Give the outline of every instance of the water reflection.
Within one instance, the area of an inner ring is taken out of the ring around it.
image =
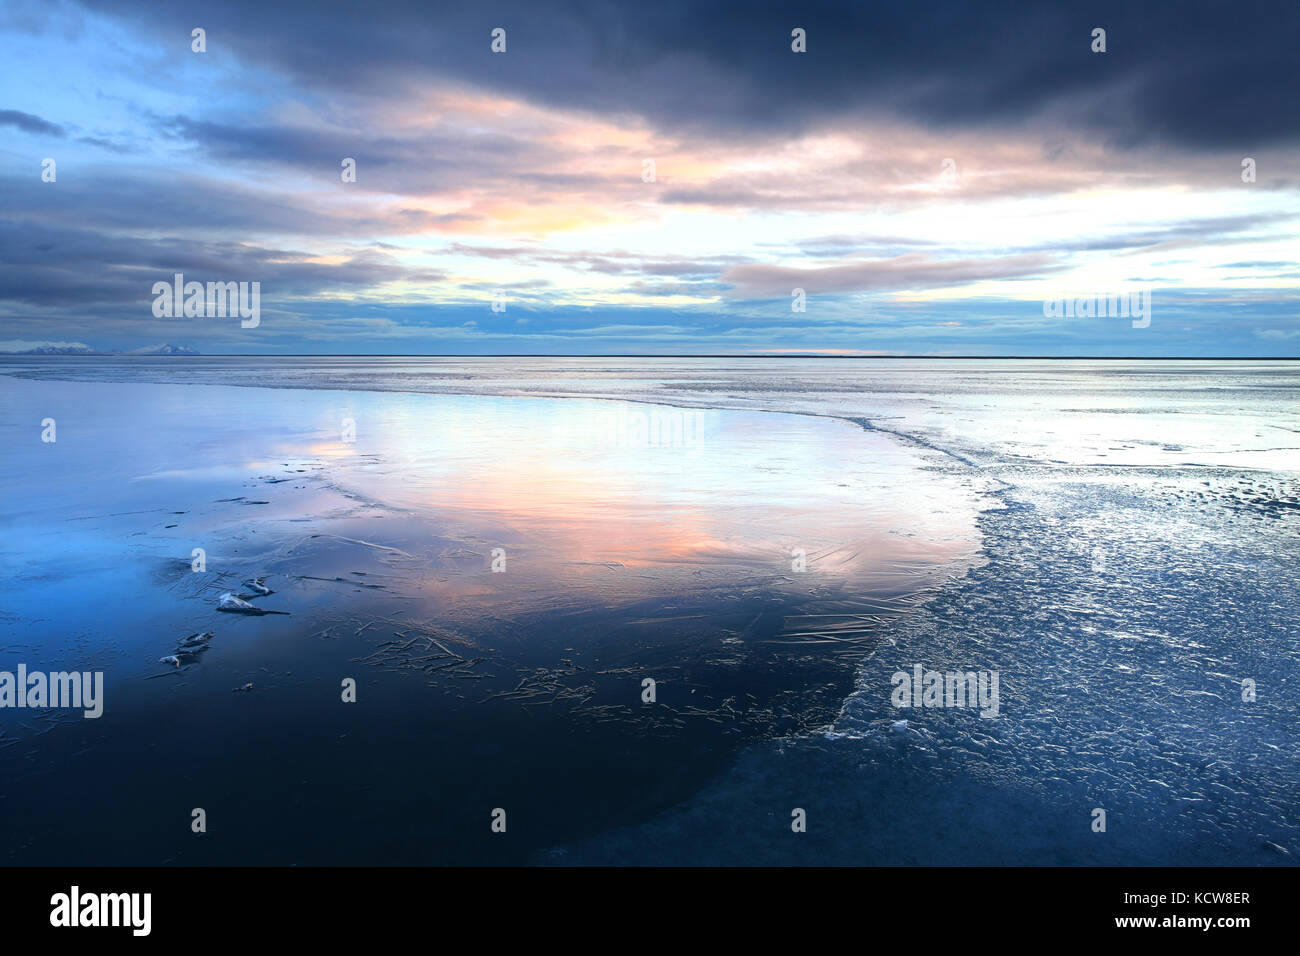
[[[20,743],[0,751],[4,779],[42,782],[4,792],[12,819],[32,820],[10,857],[23,862],[523,862],[541,848],[642,818],[686,798],[744,741],[824,724],[835,715],[869,642],[885,638],[890,620],[974,549],[973,493],[886,438],[841,421],[739,410],[691,412],[603,401],[1,380],[0,425],[14,433],[47,414],[60,418],[60,444],[12,443],[3,558],[22,584],[7,603],[5,658],[104,668],[109,697],[104,720],[56,725],[33,746],[22,727],[4,727]],[[195,791],[218,808],[237,839],[180,847],[154,824],[161,807],[188,806]],[[215,612],[217,593],[263,575],[276,593],[254,600],[287,615],[247,619]],[[482,842],[479,809],[506,804],[531,824],[511,841]],[[186,634],[213,630],[210,652],[182,668],[157,663]],[[350,709],[337,703],[340,678],[357,678],[361,703]],[[79,794],[119,793],[125,797],[86,808]],[[207,553],[202,573],[190,566],[195,546]],[[652,707],[642,696],[647,678],[659,689]],[[136,834],[131,845],[112,844],[111,833]],[[310,785],[310,807],[294,799]]]

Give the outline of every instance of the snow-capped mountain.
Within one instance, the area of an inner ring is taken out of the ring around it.
[[[202,354],[192,347],[167,343],[138,348],[125,352],[119,349],[101,350],[79,342],[39,342],[15,340],[11,341],[0,341],[0,354],[17,355],[118,355],[175,356],[196,356]]]
[[[29,347],[6,348],[0,350],[9,354],[36,355],[88,355],[99,354],[96,350],[82,343],[46,342],[48,343],[11,343],[20,346],[27,346]]]
[[[194,356],[200,354],[197,350],[189,346],[168,344],[161,344],[134,349],[124,354],[137,355],[177,355]]]

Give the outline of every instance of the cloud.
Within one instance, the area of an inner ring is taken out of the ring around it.
[[[1032,254],[984,259],[939,259],[913,253],[885,259],[854,261],[820,267],[804,268],[764,265],[736,266],[723,271],[722,281],[733,285],[728,294],[732,298],[751,299],[790,296],[795,288],[804,289],[807,295],[841,294],[874,291],[903,291],[961,285],[985,280],[1036,277],[1063,268],[1065,263],[1050,255]]]
[[[554,264],[606,275],[639,275],[699,280],[716,278],[720,271],[727,267],[754,261],[751,257],[743,255],[720,255],[708,257],[679,257],[641,254],[623,250],[550,252],[534,247],[521,246],[495,247],[453,242],[449,250],[460,254],[521,262]]]
[[[292,296],[311,296],[342,290],[368,290],[384,283],[402,280],[435,283],[446,277],[436,270],[403,266],[391,255],[375,250],[363,250],[340,256],[328,257],[302,251],[269,248],[246,243],[169,238],[127,238],[91,230],[0,219],[0,300],[38,306],[133,304],[142,316],[151,312],[153,282],[170,280],[177,271],[194,281],[261,281],[263,301]]]
[[[578,7],[527,0],[442,6],[434,17],[421,0],[393,0],[381,8],[336,0],[266,4],[260,0],[199,0],[181,7],[159,0],[130,4],[86,0],[86,6],[160,37],[186,36],[192,23],[205,22],[210,44],[325,96],[400,97],[447,79],[563,108],[644,116],[663,129],[740,136],[759,131],[798,134],[831,119],[892,118],[936,128],[1013,127],[1050,121],[1097,133],[1120,147],[1159,142],[1199,149],[1250,148],[1300,137],[1300,78],[1292,66],[1294,39],[1300,31],[1300,6],[1244,0],[1228,16],[1214,0],[1192,0],[1174,5],[1097,1],[1081,12],[1074,4],[1008,1],[979,4],[942,0],[902,4],[856,4],[811,0],[794,8],[770,1],[737,6],[724,0],[662,0],[651,7],[614,2]],[[1107,53],[1091,53],[1091,30],[1101,24],[1109,32]],[[489,53],[490,29],[507,28],[508,52]],[[792,54],[789,36],[794,25],[807,30],[808,52]]]
[[[65,135],[63,128],[38,116],[17,110],[6,109],[0,111],[0,124],[14,127],[28,133],[61,137]]]
[[[34,0],[10,0],[0,34],[25,51],[23,101],[0,115],[6,128],[61,137],[58,184],[42,182],[26,164],[0,179],[0,311],[9,337],[147,334],[151,283],[178,270],[195,279],[261,280],[267,318],[259,348],[316,349],[322,328],[354,348],[374,339],[444,342],[661,343],[850,348],[865,327],[900,349],[1101,341],[1097,328],[1043,331],[1012,297],[1049,274],[1064,283],[1127,275],[1199,290],[1182,301],[1187,313],[1230,305],[1241,322],[1288,328],[1296,322],[1283,270],[1300,213],[1300,84],[1290,63],[1300,8],[1237,6],[1229,22],[1218,5],[1196,1],[1169,7],[1103,2],[1080,14],[1064,4],[927,0],[905,5],[730,3],[702,0],[574,5],[518,0],[430,9],[415,0],[360,7],[338,0],[79,3],[91,13],[75,18]],[[795,286],[820,299],[792,332],[787,297]],[[1255,300],[1210,296],[1237,284],[1280,287]],[[208,30],[208,54],[191,55],[187,37],[197,22]],[[509,291],[509,318],[487,315],[488,298]],[[489,30],[508,29],[508,53],[489,52]],[[792,26],[808,30],[808,54],[789,51]],[[1092,27],[1108,29],[1108,53],[1089,52]],[[1239,163],[1257,157],[1259,183],[1242,183]],[[339,179],[342,157],[357,160],[357,182]],[[921,291],[929,311],[893,294]],[[529,312],[529,334],[520,336],[515,308]],[[644,159],[656,161],[657,180],[642,180]],[[1146,340],[1173,342],[1166,327]]]

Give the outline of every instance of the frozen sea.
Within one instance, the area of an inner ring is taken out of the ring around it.
[[[1300,734],[1296,654],[1300,622],[1300,363],[956,360],[12,357],[0,361],[0,571],[0,669],[102,669],[107,686],[104,718],[0,708],[0,825],[9,863],[1293,864],[1300,852]],[[963,707],[898,708],[893,677],[917,668],[999,675],[998,716]],[[287,614],[247,617],[216,612],[218,596],[262,575],[275,593],[252,601]],[[206,651],[161,664],[188,634],[211,632]],[[208,833],[190,832],[194,807],[208,812]],[[356,703],[340,700],[343,679],[357,681]],[[489,829],[498,807],[509,820],[506,834]]]

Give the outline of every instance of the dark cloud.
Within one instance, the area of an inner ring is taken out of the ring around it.
[[[106,139],[98,137],[83,136],[78,138],[78,142],[97,147],[101,149],[121,155],[124,155],[136,152],[136,148],[131,146],[122,145]]]
[[[518,135],[476,128],[472,118],[426,116],[426,125],[397,134],[377,132],[362,108],[354,120],[366,128],[341,129],[266,123],[215,122],[186,116],[149,114],[149,120],[159,136],[195,150],[218,163],[256,163],[300,172],[320,182],[338,186],[343,157],[355,160],[357,180],[348,190],[429,198],[469,189],[495,191],[516,201],[522,196],[544,200],[566,189],[572,194],[598,190],[606,200],[611,191],[639,201],[645,195],[639,175],[640,165],[624,159],[624,168],[583,174],[546,172],[572,159],[572,153],[545,140],[526,127]],[[420,224],[447,225],[477,220],[473,214],[441,214]]]
[[[375,235],[418,233],[433,227],[472,221],[477,217],[462,213],[441,214],[419,209],[399,209],[388,215],[317,207],[301,196],[169,170],[163,175],[141,168],[100,168],[77,178],[61,177],[55,190],[33,177],[0,177],[0,195],[5,195],[5,215],[46,222],[76,223],[108,230],[233,236],[242,239],[250,235],[292,235],[336,239],[370,239]]]
[[[367,289],[378,283],[401,280],[436,283],[445,277],[434,270],[406,268],[384,252],[365,250],[336,263],[321,263],[306,253],[229,241],[205,241],[192,239],[124,237],[76,227],[51,226],[31,221],[0,220],[0,300],[38,306],[92,305],[138,303],[143,315],[151,309],[153,282],[170,280],[176,271],[195,281],[259,281],[265,298],[308,296],[330,291]]]
[[[983,127],[1041,121],[1049,112],[1052,125],[1080,126],[1118,145],[1168,142],[1193,147],[1247,149],[1300,136],[1300,73],[1292,65],[1300,31],[1300,4],[1271,2],[1091,3],[995,2],[751,3],[669,0],[648,4],[622,2],[548,3],[541,0],[434,5],[413,0],[366,4],[337,0],[267,4],[259,0],[201,0],[189,3],[83,1],[102,13],[130,18],[161,42],[174,42],[196,23],[206,24],[210,56],[230,55],[284,72],[296,82],[320,91],[398,98],[439,76],[563,107],[646,116],[666,127],[731,133],[798,131],[825,119],[856,115],[888,115],[938,127]],[[499,26],[508,30],[508,52],[496,56],[489,51],[490,30]],[[790,52],[791,28],[807,29],[808,53]],[[1107,53],[1091,53],[1091,30],[1107,29]]]
[[[542,163],[546,158],[527,140],[499,134],[477,133],[461,128],[441,128],[409,136],[373,136],[370,131],[336,131],[279,125],[200,121],[181,115],[152,118],[156,129],[170,138],[189,141],[217,160],[260,161],[313,170],[337,182],[342,158],[349,157],[357,161],[359,183],[376,185],[388,191],[427,194],[447,187],[448,180],[458,183],[465,179],[465,173],[509,169],[523,161]],[[400,178],[388,174],[393,167],[407,174]]]
[[[58,125],[45,120],[38,116],[17,110],[0,110],[0,124],[14,127],[28,133],[61,137],[65,135],[64,129]]]

